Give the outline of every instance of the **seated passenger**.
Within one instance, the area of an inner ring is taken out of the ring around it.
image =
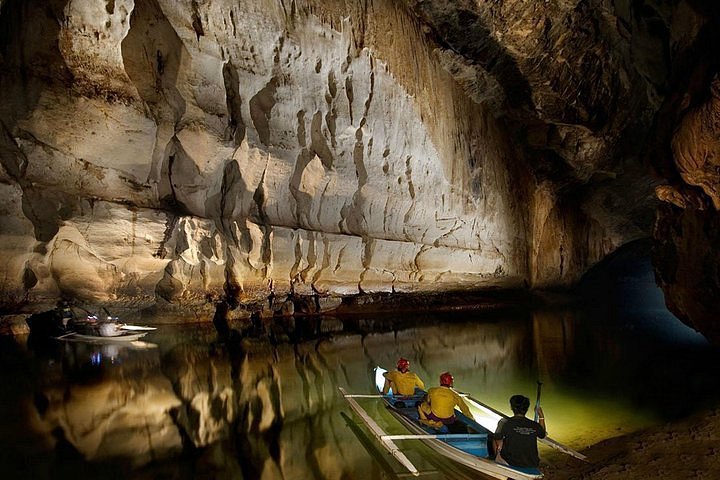
[[[400,358],[397,363],[397,370],[384,373],[385,381],[382,392],[386,395],[391,388],[393,395],[407,396],[415,394],[415,388],[424,389],[424,382],[414,373],[409,371],[409,361],[404,358]]]
[[[440,428],[446,425],[451,425],[456,421],[455,412],[456,405],[466,417],[474,419],[465,401],[452,389],[454,378],[448,371],[440,375],[440,387],[434,387],[430,388],[423,402],[418,408],[418,411],[421,423],[436,428]]]
[[[510,399],[510,404],[514,417],[500,419],[494,437],[496,456],[496,461],[516,467],[535,468],[539,467],[539,458],[537,446],[537,439],[546,437],[546,427],[542,408],[538,406],[537,410],[539,423],[525,417],[530,404],[529,398],[521,395],[513,395]]]

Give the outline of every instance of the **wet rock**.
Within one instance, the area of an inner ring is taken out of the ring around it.
[[[27,315],[2,315],[0,318],[0,335],[13,335],[13,336],[29,334],[30,333],[30,329],[27,323]]]

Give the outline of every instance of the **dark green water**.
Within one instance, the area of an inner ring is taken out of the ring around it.
[[[432,386],[441,372],[451,370],[457,387],[507,413],[507,397],[518,392],[534,398],[537,378],[543,381],[543,404],[551,436],[577,449],[611,437],[684,416],[718,403],[720,353],[666,312],[656,291],[647,288],[646,272],[621,284],[605,303],[584,302],[580,307],[495,314],[472,312],[434,314],[372,315],[349,318],[295,319],[262,334],[221,345],[210,325],[163,326],[136,344],[119,346],[58,342],[38,345],[26,338],[0,338],[0,468],[3,478],[123,478],[350,479],[403,478],[401,466],[377,448],[337,392],[339,385],[356,394],[373,392],[372,366],[393,366],[399,355],[410,359],[412,368]],[[432,479],[478,478],[451,462],[438,459],[425,447],[409,440],[403,444],[411,460]],[[404,433],[374,399],[362,400],[362,404],[389,433]],[[543,461],[553,461],[553,453],[542,449]]]

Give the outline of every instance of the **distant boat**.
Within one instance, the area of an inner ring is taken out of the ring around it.
[[[83,334],[72,332],[55,338],[58,340],[67,341],[77,341],[93,343],[99,343],[134,342],[147,335],[147,332],[135,333],[126,332],[119,335],[108,336]]]
[[[97,315],[89,314],[84,321],[74,322],[68,325],[72,329],[69,332],[56,338],[60,340],[75,341],[81,341],[95,343],[133,342],[145,336],[149,332],[157,329],[153,327],[141,326],[124,324],[119,322],[119,318],[108,315],[107,320],[99,320]]]
[[[121,323],[118,317],[112,315],[104,309],[107,315],[103,320],[96,314],[91,313],[84,309],[87,314],[84,319],[80,319],[69,305],[65,305],[56,309],[31,316],[27,320],[32,335],[41,338],[100,343],[131,342],[143,337],[149,332],[157,329],[153,327],[132,325]]]

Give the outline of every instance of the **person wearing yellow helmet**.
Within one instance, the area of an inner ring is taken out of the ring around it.
[[[410,363],[406,358],[400,358],[397,363],[397,370],[384,373],[385,381],[383,388],[382,393],[385,394],[392,390],[393,395],[408,396],[415,394],[415,388],[424,389],[425,387],[424,382],[413,372],[409,371]]]

